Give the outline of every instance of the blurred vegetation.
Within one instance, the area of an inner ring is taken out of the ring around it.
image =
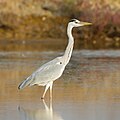
[[[84,0],[11,0],[0,0],[0,42],[3,41],[11,41],[22,40],[20,41],[27,40],[40,40],[44,38],[58,38],[65,39],[66,37],[66,26],[69,19],[73,18],[77,18],[81,20],[81,21],[85,21],[92,22],[94,26],[86,27],[85,27],[81,29],[75,29],[74,35],[79,41],[78,43],[80,47],[83,45],[85,49],[86,48],[92,49],[94,47],[95,49],[104,48],[120,48],[120,1],[118,0]],[[91,44],[91,46],[88,45]]]

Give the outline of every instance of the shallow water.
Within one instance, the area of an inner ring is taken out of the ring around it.
[[[47,92],[46,97],[44,102],[40,98],[43,92],[44,88],[42,87],[34,86],[30,88],[28,87],[21,91],[17,89],[19,83],[32,73],[35,70],[44,63],[52,59],[57,56],[63,54],[60,52],[29,52],[8,52],[4,53],[0,52],[0,112],[0,120],[74,120],[120,120],[120,51],[95,51],[84,50],[80,51],[75,51],[70,62],[67,67],[62,77],[55,81],[53,89],[53,101],[49,101],[49,92]]]

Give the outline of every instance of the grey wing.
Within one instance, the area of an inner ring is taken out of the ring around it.
[[[54,80],[60,77],[62,74],[65,67],[65,66],[60,63],[60,58],[62,57],[58,57],[49,62],[43,65],[30,76],[24,81],[20,84],[18,88],[21,89],[29,85],[30,86],[37,84],[40,85],[44,86],[45,85],[49,82]]]
[[[59,57],[47,63],[40,67],[40,69],[38,69],[35,73],[34,80],[30,83],[30,87],[31,86],[35,84],[37,84],[43,86],[47,84],[48,82],[53,81],[60,77],[62,74],[64,70],[65,66],[62,64],[61,63],[59,58],[61,57]]]

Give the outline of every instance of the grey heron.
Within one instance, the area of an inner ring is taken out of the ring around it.
[[[85,22],[80,21],[76,19],[71,19],[68,24],[67,29],[68,40],[68,44],[65,50],[65,54],[64,52],[63,56],[58,57],[54,59],[43,65],[38,69],[19,85],[18,89],[22,89],[27,86],[31,86],[35,85],[42,86],[46,86],[43,94],[41,98],[42,99],[44,99],[46,93],[49,88],[50,88],[50,99],[52,96],[52,92],[53,82],[61,76],[63,72],[71,57],[73,49],[74,43],[74,39],[72,35],[72,30],[74,27],[78,27],[87,25],[91,25],[91,23]]]

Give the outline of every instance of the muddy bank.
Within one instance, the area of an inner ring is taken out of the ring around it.
[[[67,22],[72,18],[77,18],[83,21],[88,21],[93,23],[93,26],[89,27],[85,27],[80,29],[75,29],[74,32],[74,36],[79,40],[79,44],[80,46],[84,45],[86,49],[88,48],[92,49],[92,45],[95,49],[104,48],[120,48],[120,19],[119,21],[120,15],[119,0],[114,1],[110,0],[104,0],[94,1],[77,0],[73,1],[69,0],[61,1],[63,0],[55,1],[57,0],[48,1],[50,0],[45,1],[41,0],[25,0],[27,1],[20,0],[19,2],[15,0],[11,1],[9,0],[5,0],[1,2],[0,3],[0,41],[11,41],[13,42],[18,40],[22,41],[35,40],[39,40],[43,39],[46,40],[46,38],[53,38],[57,40],[56,38],[66,39],[66,30]],[[88,45],[91,44],[91,46]]]

